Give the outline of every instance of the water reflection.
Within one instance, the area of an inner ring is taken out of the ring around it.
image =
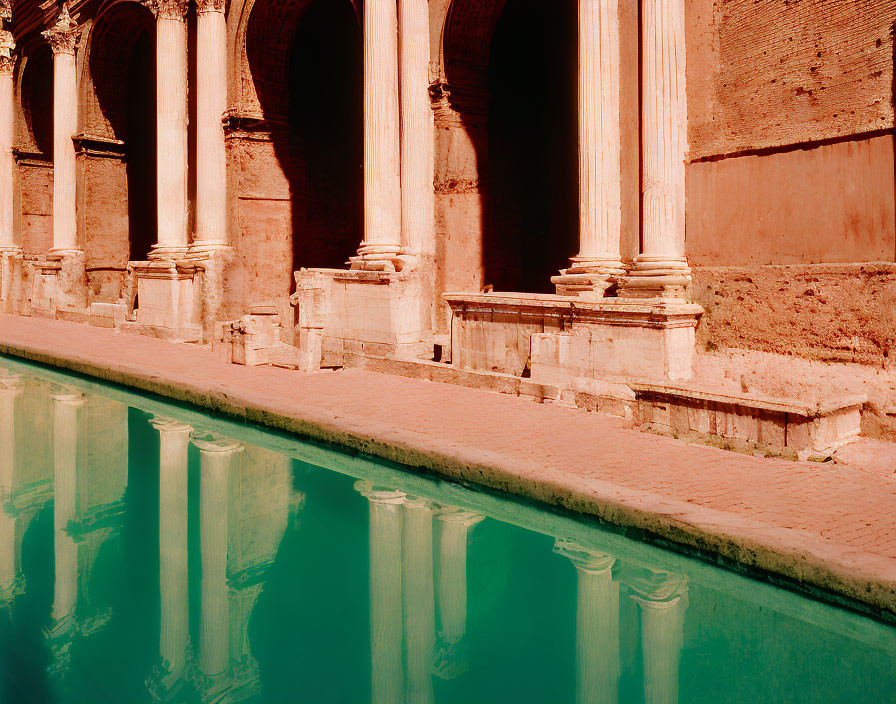
[[[368,701],[377,704],[497,701],[661,704],[718,698],[718,692],[739,692],[722,700],[877,701],[896,684],[892,666],[896,640],[885,626],[552,514],[401,472],[379,463],[222,422],[151,400],[106,395],[87,383],[12,364],[0,372],[0,597],[4,661],[0,660],[0,700],[10,700],[27,679],[10,654],[10,643],[20,644],[24,661],[43,673],[48,694],[29,683],[33,701],[152,701],[167,702]],[[799,666],[813,684],[788,687],[765,672]]]

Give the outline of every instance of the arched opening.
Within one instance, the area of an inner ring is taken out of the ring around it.
[[[290,54],[289,79],[290,94],[289,114],[290,154],[303,188],[293,189],[293,270],[305,267],[342,268],[355,251],[363,236],[363,63],[361,30],[351,3],[346,0],[318,0],[309,7],[298,28]]]
[[[90,83],[84,105],[86,134],[95,140],[94,151],[106,153],[85,165],[85,183],[88,218],[93,217],[89,244],[105,243],[96,248],[95,256],[88,255],[95,267],[108,267],[123,271],[128,260],[144,260],[156,238],[156,143],[155,24],[151,12],[142,4],[126,1],[113,4],[97,18],[90,41],[89,60]]]
[[[153,38],[149,30],[143,30],[133,45],[133,51],[127,73],[127,93],[124,132],[127,177],[129,256],[131,261],[145,260],[156,240],[157,226],[157,214],[156,199],[157,187],[156,172],[157,166],[156,143],[156,74]]]
[[[471,209],[469,228],[479,230],[482,259],[482,283],[498,290],[551,293],[555,290],[550,280],[578,250],[577,67],[577,17],[575,3],[549,3],[542,0],[490,0],[473,4],[472,0],[454,0],[444,34],[445,72],[449,108],[455,113],[475,153],[475,179],[445,179],[476,183],[479,199],[479,222],[472,222],[477,209]]]
[[[42,47],[29,57],[25,63],[21,86],[21,97],[28,137],[35,151],[50,159],[53,155],[53,73],[52,54],[48,47]]]
[[[362,240],[363,199],[363,47],[359,17],[352,0],[297,0],[291,3],[256,0],[246,25],[245,50],[252,83],[247,87],[238,128],[231,136],[231,151],[238,155],[237,185],[239,220],[235,240],[236,256],[231,281],[244,303],[285,301],[293,286],[293,272],[301,268],[343,268]]]

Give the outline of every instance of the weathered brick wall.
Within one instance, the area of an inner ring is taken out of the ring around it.
[[[840,137],[892,127],[894,43],[891,31],[896,17],[896,0],[693,0],[688,3],[688,57],[689,139],[692,159]]]

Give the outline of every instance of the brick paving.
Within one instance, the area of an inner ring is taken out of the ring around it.
[[[737,546],[726,550],[737,559],[854,595],[872,583],[885,593],[865,600],[896,612],[896,481],[891,474],[864,471],[848,466],[753,457],[640,432],[621,419],[495,393],[354,369],[306,374],[275,368],[249,368],[224,363],[207,349],[64,322],[0,315],[0,351],[44,359],[55,358],[60,365],[85,371],[115,370],[114,379],[143,379],[142,388],[183,388],[259,407],[310,423],[338,428],[348,434],[443,457],[453,457],[460,468],[455,475],[536,497],[582,508],[583,499],[604,506],[591,512],[630,524],[637,513],[642,526],[686,543],[713,547],[730,540]],[[481,467],[502,469],[504,480],[488,480]],[[778,564],[762,552],[787,556],[787,565]],[[539,484],[551,486],[551,493],[530,487]],[[506,481],[507,474],[519,478],[519,486]],[[557,499],[574,492],[579,501]],[[847,589],[844,579],[862,582]]]

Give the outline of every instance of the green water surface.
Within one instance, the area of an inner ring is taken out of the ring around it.
[[[896,702],[896,631],[884,624],[559,514],[411,473],[376,460],[323,447],[9,359],[0,359],[0,703],[258,702],[407,704],[765,702]]]

